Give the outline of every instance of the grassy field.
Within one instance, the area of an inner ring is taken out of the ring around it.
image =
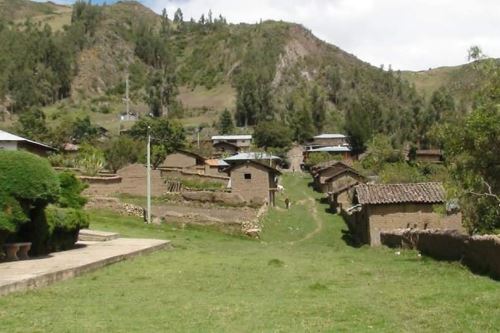
[[[411,332],[494,332],[500,328],[500,284],[488,278],[474,275],[460,265],[418,257],[415,251],[403,251],[400,256],[388,248],[350,247],[342,239],[344,224],[340,218],[326,212],[327,206],[318,202],[319,196],[306,187],[310,179],[299,176],[284,176],[285,190],[293,203],[290,210],[284,209],[282,197],[277,208],[270,211],[264,222],[264,231],[261,241],[239,238],[201,229],[180,229],[170,226],[148,226],[133,218],[123,218],[104,212],[92,212],[92,228],[119,231],[123,236],[171,239],[176,247],[171,251],[163,251],[111,266],[90,274],[35,291],[14,294],[0,299],[0,331],[11,332],[314,332],[364,332],[368,331]]]

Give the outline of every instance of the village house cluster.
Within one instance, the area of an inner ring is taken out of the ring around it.
[[[348,226],[351,234],[356,242],[368,244],[374,246],[381,245],[380,236],[382,232],[398,229],[414,229],[453,230],[463,232],[462,218],[456,203],[446,201],[445,191],[443,185],[435,182],[396,184],[377,184],[353,168],[351,158],[345,156],[343,160],[333,160],[319,163],[313,166],[309,170],[313,177],[313,185],[316,190],[324,194],[329,203],[331,211],[342,215]],[[417,160],[434,163],[441,163],[441,156],[439,151],[417,151]]]

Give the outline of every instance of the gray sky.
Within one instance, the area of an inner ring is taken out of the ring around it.
[[[268,19],[289,21],[303,24],[320,38],[339,47],[376,66],[392,64],[393,69],[423,70],[440,66],[461,64],[467,62],[467,48],[472,45],[479,45],[487,55],[500,58],[500,0],[494,0],[310,0],[260,0],[246,1],[224,0],[141,0],[158,13],[165,7],[171,17],[176,8],[180,7],[183,11],[185,20],[193,16],[196,20],[210,9],[216,16],[220,13],[233,23],[245,22],[250,23]],[[61,0],[58,2],[71,2],[71,0]]]

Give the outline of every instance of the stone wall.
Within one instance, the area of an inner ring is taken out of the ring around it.
[[[429,230],[403,229],[387,231],[381,232],[381,240],[382,244],[390,247],[399,247],[415,249],[428,256],[441,260],[460,261],[476,272],[488,274],[497,279],[500,279],[500,237],[491,235],[479,236],[468,236],[455,231]]]

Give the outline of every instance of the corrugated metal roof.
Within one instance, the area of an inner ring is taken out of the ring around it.
[[[252,139],[252,135],[220,135],[216,136],[212,136],[211,140],[250,140]]]
[[[52,150],[56,150],[56,149],[50,146],[46,145],[45,144],[30,140],[16,135],[0,130],[0,141],[17,142],[26,142],[35,145],[39,146]]]
[[[365,184],[356,186],[355,189],[359,204],[383,204],[406,203],[445,203],[445,191],[443,185],[437,182],[430,182],[428,183],[389,184]]]
[[[351,150],[351,148],[346,146],[330,146],[326,147],[323,147],[307,150],[307,152],[350,152]]]
[[[281,160],[281,158],[277,156],[271,155],[266,153],[254,152],[245,152],[243,153],[239,153],[230,157],[223,159],[226,161],[232,161],[253,160],[270,160],[268,159],[277,160]]]
[[[205,161],[206,164],[210,166],[214,166],[221,167],[229,166],[230,165],[223,160],[217,159],[209,159]]]
[[[322,134],[320,135],[314,136],[314,139],[325,139],[342,138],[348,138],[343,134]]]

